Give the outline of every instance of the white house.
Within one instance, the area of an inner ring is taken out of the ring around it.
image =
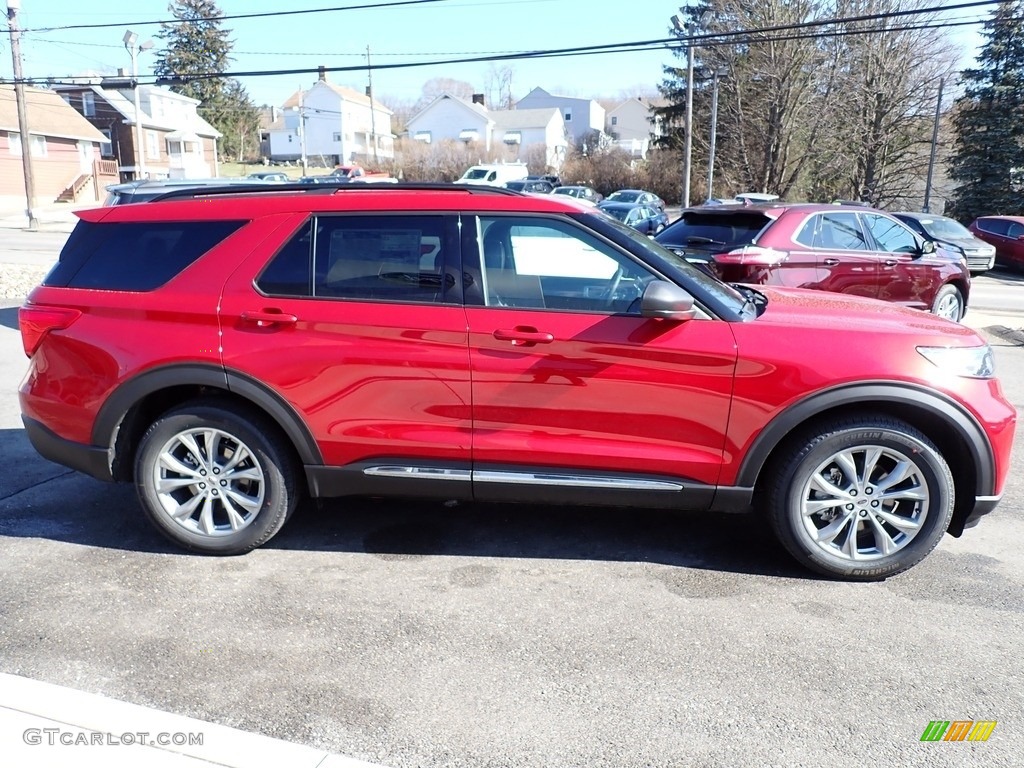
[[[558,108],[542,109],[509,110],[490,113],[494,123],[493,133],[495,141],[505,145],[507,154],[505,159],[527,161],[533,148],[543,146],[546,166],[555,169],[560,169],[565,159],[568,145],[565,125]]]
[[[468,142],[480,142],[486,152],[491,150],[494,125],[492,114],[482,104],[482,98],[469,102],[444,92],[412,117],[407,124],[408,137],[424,143],[435,143],[445,140],[454,140]]]
[[[435,143],[446,140],[479,145],[483,156],[507,162],[528,161],[540,147],[547,166],[556,169],[560,168],[565,158],[567,147],[565,125],[559,110],[554,108],[517,110],[489,111],[482,103],[482,97],[475,97],[471,103],[447,93],[439,96],[408,121],[408,134],[410,138],[426,143]]]
[[[394,136],[391,125],[392,111],[379,102],[351,88],[329,83],[322,68],[320,78],[309,90],[295,92],[282,106],[281,116],[269,129],[270,158],[277,160],[296,160],[301,158],[304,144],[306,158],[323,158],[327,164],[344,163],[360,158],[371,164],[380,159],[394,158]]]
[[[573,143],[580,144],[590,132],[596,131],[603,134],[605,126],[605,109],[594,100],[553,95],[538,86],[516,103],[516,110],[523,110],[545,108],[556,108],[561,112],[567,133],[571,136]]]
[[[608,111],[605,132],[612,137],[616,146],[629,152],[635,156],[645,157],[651,140],[663,136],[662,120],[652,111],[657,105],[639,98],[633,98],[621,103]]]

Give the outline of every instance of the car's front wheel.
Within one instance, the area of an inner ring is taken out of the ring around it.
[[[225,403],[195,401],[164,414],[145,433],[136,455],[135,478],[137,492],[147,516],[160,532],[182,547],[199,552],[224,555],[241,554],[263,544],[279,531],[297,503],[298,490],[289,449],[272,424],[266,422],[258,415]]]
[[[778,539],[801,563],[823,574],[853,580],[879,580],[911,568],[934,549],[948,527],[953,510],[955,490],[951,471],[937,448],[920,430],[889,416],[844,419],[822,423],[796,437],[769,468],[766,511]]]
[[[932,313],[938,316],[957,322],[961,320],[965,312],[965,308],[963,298],[960,292],[955,286],[945,285],[937,293],[931,309]]]

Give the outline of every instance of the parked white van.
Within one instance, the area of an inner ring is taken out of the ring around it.
[[[470,167],[456,183],[467,184],[475,184],[495,186],[503,186],[506,182],[525,179],[529,173],[526,164],[481,164]]]

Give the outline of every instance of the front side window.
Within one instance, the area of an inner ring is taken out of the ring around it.
[[[874,240],[881,250],[892,253],[919,253],[918,241],[912,232],[894,219],[876,214],[864,214],[864,218]]]
[[[484,301],[488,307],[509,307],[606,313],[639,313],[640,298],[647,285],[656,278],[653,273],[595,236],[559,219],[505,217],[481,218],[481,249],[483,265]]]
[[[452,268],[455,260],[457,238],[455,225],[443,216],[390,215],[322,217],[311,219],[279,251],[257,279],[257,285],[264,294],[371,301],[390,301],[424,303],[447,303],[461,300]]]

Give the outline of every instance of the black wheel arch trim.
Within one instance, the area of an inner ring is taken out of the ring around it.
[[[306,424],[292,406],[268,386],[241,372],[229,370],[217,365],[194,363],[169,366],[149,370],[120,384],[108,397],[97,415],[91,435],[93,445],[112,446],[117,432],[126,414],[142,399],[161,390],[182,386],[214,387],[238,395],[263,411],[280,426],[296,449],[303,464],[322,464],[322,454]]]
[[[910,406],[930,412],[954,428],[967,446],[974,464],[977,480],[973,495],[984,496],[993,494],[995,486],[993,450],[984,430],[975,417],[961,405],[945,394],[923,387],[891,382],[867,382],[840,386],[813,394],[791,405],[773,419],[759,434],[742,462],[736,481],[736,486],[753,486],[773,450],[782,442],[789,433],[814,416],[837,407],[875,402]]]

